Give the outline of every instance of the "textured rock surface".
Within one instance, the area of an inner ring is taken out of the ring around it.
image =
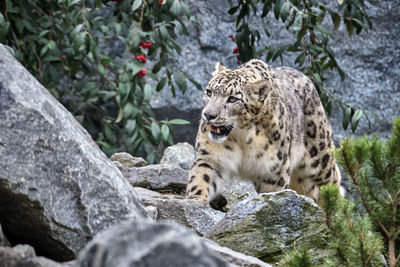
[[[317,261],[322,258],[328,253],[332,253],[327,249],[328,233],[323,217],[321,209],[310,199],[306,197],[297,195],[293,190],[285,190],[277,193],[266,193],[255,196],[251,196],[240,202],[228,212],[224,218],[219,222],[210,238],[222,246],[225,246],[242,253],[256,257],[271,264],[276,264],[282,257],[284,252],[296,246],[304,245],[308,246],[313,259]]]
[[[110,159],[117,168],[121,171],[124,176],[126,176],[129,171],[130,168],[135,167],[141,167],[146,166],[149,164],[143,158],[139,157],[134,157],[130,154],[125,152],[114,153],[110,158]]]
[[[199,201],[191,200],[185,198],[181,196],[162,194],[142,188],[135,187],[135,190],[145,206],[153,206],[157,208],[157,220],[172,220],[180,224],[188,227],[192,229],[200,235],[207,235],[213,230],[216,225],[225,215],[224,213],[213,209],[208,205]]]
[[[126,152],[118,152],[120,153],[116,153],[111,156],[110,159],[113,162],[117,162],[121,163],[121,166],[123,170],[126,170],[132,167],[142,167],[148,165],[148,163],[143,158],[139,157],[134,157],[130,154]]]
[[[234,178],[226,181],[223,181],[223,185],[221,194],[226,197],[226,198],[228,202],[228,209],[229,209],[234,206],[240,201],[249,196],[253,196],[257,195],[257,193],[255,189],[253,184],[249,181],[243,180],[238,178]]]
[[[9,242],[4,234],[2,230],[1,223],[0,225],[0,246],[8,246],[10,245]]]
[[[131,266],[152,266],[156,267],[167,266],[175,266],[179,267],[190,266],[202,266],[206,267],[219,266],[228,266],[228,263],[211,251],[198,236],[183,227],[176,224],[168,223],[155,223],[147,221],[135,221],[137,222],[123,223],[107,230],[96,236],[85,248],[79,255],[78,266],[126,267]]]
[[[272,266],[254,257],[245,255],[241,253],[232,250],[226,247],[222,247],[216,243],[204,238],[205,243],[209,248],[222,257],[228,262],[235,266],[257,267],[270,267]]]
[[[398,77],[400,70],[400,27],[394,27],[400,19],[400,0],[392,0],[386,1],[371,0],[365,1],[367,13],[371,17],[374,27],[370,32],[348,38],[343,23],[332,46],[339,64],[347,74],[345,81],[341,81],[336,71],[328,75],[327,84],[334,88],[342,99],[357,107],[367,109],[377,114],[381,121],[372,123],[372,128],[368,129],[368,124],[366,120],[361,121],[356,134],[375,132],[385,135],[390,134],[393,117],[399,115],[400,95],[400,81]],[[216,61],[221,61],[226,65],[231,68],[236,66],[235,59],[228,59],[236,45],[228,36],[234,32],[235,18],[227,13],[229,6],[227,1],[214,1],[210,0],[202,1],[188,0],[194,21],[189,27],[190,36],[182,36],[178,42],[183,52],[177,59],[177,66],[192,75],[204,88],[211,77]],[[164,90],[159,97],[153,100],[153,106],[158,109],[157,115],[161,118],[185,118],[193,123],[177,128],[176,140],[194,143],[201,109],[203,105],[201,92],[190,85],[185,94],[177,93],[177,97],[173,98],[168,90]],[[280,46],[286,44],[294,37],[286,31],[281,21],[277,22],[271,13],[268,22],[255,21],[266,26],[272,35],[269,39],[264,38],[259,45]],[[351,131],[344,131],[341,127],[341,112],[335,109],[331,117],[336,139],[348,135]],[[282,63],[276,60],[273,65],[284,65],[293,66],[294,58],[289,58]],[[336,9],[337,1],[324,1],[332,4]],[[325,17],[326,22],[331,18]]]
[[[0,247],[0,267],[70,267],[74,266],[74,262],[59,263],[43,257],[36,257],[36,254],[34,248],[28,245],[18,245],[14,247]]]
[[[185,190],[188,179],[188,172],[182,168],[167,164],[157,164],[141,167],[134,167],[129,169],[124,175],[129,182],[134,186],[139,187],[143,187],[151,189],[157,191],[170,191],[179,193]]]
[[[74,258],[76,253],[99,231],[119,222],[145,216],[145,211],[134,191],[121,173],[100,150],[95,143],[69,112],[58,103],[22,66],[12,57],[4,46],[0,44],[0,206],[0,220],[4,232],[11,243],[26,243],[34,246],[37,252],[57,260],[68,260]]]
[[[18,261],[18,264],[14,267],[74,267],[76,266],[75,261],[64,262],[62,263],[56,262],[51,260],[44,257],[27,257],[29,258],[24,258]]]
[[[35,252],[34,248],[28,245],[18,245],[12,248],[10,247],[0,247],[0,267],[16,266],[16,265],[21,259],[29,257],[33,257],[36,255]]]
[[[184,142],[186,143],[178,143],[172,146],[167,147],[164,152],[163,156],[160,162],[160,163],[165,164],[169,164],[180,167],[186,170],[190,170],[191,167],[193,163],[195,157],[194,154],[194,147],[188,143]]]

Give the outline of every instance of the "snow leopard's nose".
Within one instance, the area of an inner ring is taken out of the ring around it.
[[[204,117],[205,117],[207,121],[210,121],[216,118],[218,116],[213,114],[208,113],[204,113]]]

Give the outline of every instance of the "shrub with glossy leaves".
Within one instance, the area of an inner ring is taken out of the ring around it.
[[[181,19],[190,17],[188,6],[181,0],[113,0],[109,1],[59,0],[31,0],[17,1],[5,0],[0,3],[0,42],[6,44],[14,54],[38,79],[45,87],[69,109],[91,134],[106,153],[111,153],[122,150],[135,154],[145,152],[150,163],[156,161],[166,144],[172,144],[171,126],[175,124],[184,124],[188,122],[179,119],[156,121],[149,103],[152,95],[167,86],[175,94],[175,87],[185,92],[187,85],[185,80],[189,79],[196,87],[200,86],[184,73],[170,64],[172,58],[181,51],[174,41],[178,35],[187,33],[187,29]]]
[[[334,94],[334,88],[324,88],[325,72],[329,69],[336,69],[343,80],[346,75],[336,61],[336,56],[330,46],[330,41],[334,39],[334,32],[338,31],[341,22],[345,24],[350,39],[354,32],[358,34],[372,27],[371,21],[366,14],[364,0],[343,0],[331,1],[330,5],[326,5],[326,1],[308,0],[254,0],[238,1],[228,0],[231,6],[227,13],[236,16],[236,36],[231,38],[238,44],[234,52],[237,57],[238,64],[245,62],[253,58],[264,58],[268,62],[273,62],[279,58],[282,60],[287,53],[296,54],[295,65],[311,79],[315,85],[326,110],[330,114],[332,103],[336,103],[343,109],[343,128],[345,129],[350,125],[353,132],[357,127],[363,113],[369,121],[368,115],[375,115],[365,110],[357,109],[339,100]],[[269,13],[273,13],[274,18],[283,22],[286,26],[287,34],[295,37],[293,43],[281,44],[277,47],[269,46],[259,47],[258,43],[261,38],[261,32],[265,33],[267,37],[271,37],[267,23],[256,24],[252,22],[251,18],[258,15],[265,21],[270,19]],[[337,5],[334,9],[330,7]]]

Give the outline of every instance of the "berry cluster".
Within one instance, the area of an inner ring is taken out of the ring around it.
[[[142,62],[145,63],[147,59],[146,58],[146,57],[142,55],[140,55],[136,56],[136,58],[137,60]]]
[[[151,41],[147,42],[143,41],[140,41],[139,44],[139,46],[145,49],[150,49],[153,43]],[[146,63],[147,58],[143,55],[138,55],[134,58],[139,61],[145,63]],[[141,69],[137,74],[140,78],[144,77],[147,73],[146,69]]]
[[[150,49],[152,45],[152,42],[151,41],[147,42],[143,41],[140,41],[139,44],[139,46],[146,49]]]

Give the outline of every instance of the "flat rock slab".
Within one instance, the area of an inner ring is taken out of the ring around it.
[[[116,223],[146,216],[145,210],[137,198],[133,189],[120,172],[103,153],[85,130],[61,104],[57,102],[39,82],[0,44],[0,193],[0,221],[4,232],[12,244],[23,243],[32,245],[38,253],[59,261],[73,259],[81,248],[98,232]]]
[[[206,246],[226,260],[228,262],[235,266],[250,267],[272,267],[271,265],[260,260],[254,257],[243,254],[226,247],[223,247],[212,241],[205,238],[202,239],[205,241]]]
[[[142,167],[148,165],[148,164],[143,158],[139,157],[134,157],[130,154],[126,152],[120,152],[113,154],[110,158],[110,159],[114,164],[119,163],[119,168],[122,172],[123,173],[133,167]]]
[[[157,164],[141,167],[137,167],[129,168],[124,174],[126,178],[133,186],[138,187],[142,187],[150,189],[157,191],[161,191],[174,192],[180,193],[185,191],[188,180],[188,171],[183,169],[179,167],[168,164]]]
[[[229,266],[229,264],[205,245],[203,240],[191,231],[177,224],[164,222],[160,223],[156,223],[149,221],[135,221],[128,223],[123,223],[109,229],[96,236],[85,248],[80,254],[78,259],[77,266],[98,266],[107,267],[150,266],[154,267],[175,266],[179,267],[190,266],[199,266],[210,267]]]
[[[277,264],[282,258],[284,253],[296,246],[305,245],[310,248],[310,255],[317,261],[322,259],[329,253],[333,253],[328,248],[329,232],[325,224],[321,209],[308,197],[297,195],[293,190],[286,190],[275,193],[265,193],[249,197],[243,200],[230,210],[218,224],[212,234],[208,237],[222,246],[225,246],[242,253],[256,257],[271,264]]]
[[[156,220],[172,220],[182,225],[189,227],[199,234],[204,236],[209,234],[220,220],[225,216],[225,213],[213,209],[208,205],[202,202],[188,199],[184,197],[176,195],[163,194],[142,188],[136,187],[135,190],[145,206],[152,206],[157,208],[157,213]]]

